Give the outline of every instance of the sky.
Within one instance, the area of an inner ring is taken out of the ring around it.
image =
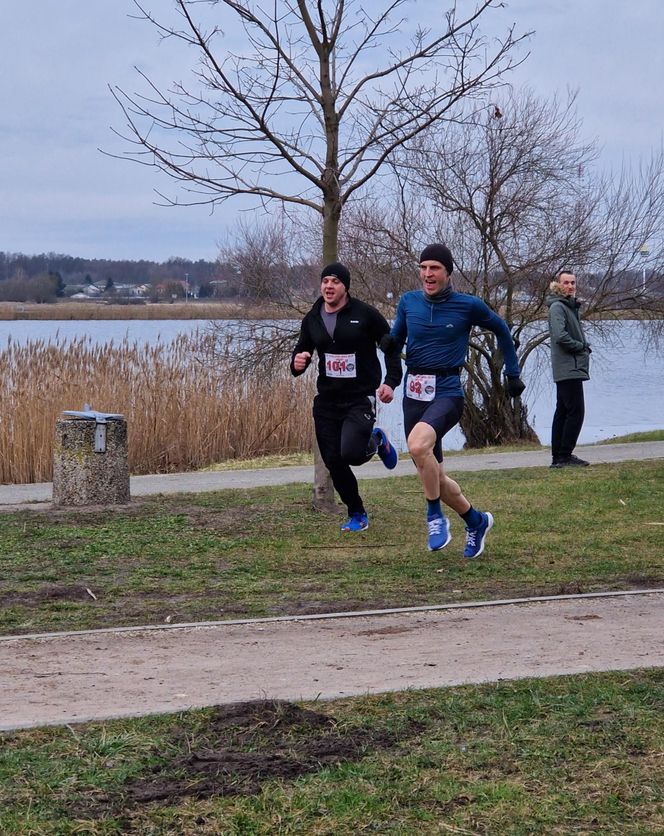
[[[128,148],[112,133],[123,126],[123,117],[108,88],[111,84],[135,92],[140,86],[135,66],[161,80],[185,78],[190,56],[161,41],[151,26],[130,16],[136,13],[131,0],[15,0],[3,4],[0,20],[0,252],[35,254],[52,252],[87,258],[166,260],[171,257],[213,260],[238,218],[238,205],[230,201],[216,209],[158,206],[156,191],[172,189],[170,181],[157,171],[105,155],[99,149],[120,154]],[[535,31],[526,48],[531,54],[512,77],[513,84],[528,84],[539,96],[564,95],[567,88],[578,90],[577,109],[584,121],[584,136],[598,140],[604,163],[611,166],[636,165],[661,146],[664,128],[664,94],[660,91],[664,69],[664,4],[659,0],[510,0],[490,17],[497,32],[513,22],[518,32]],[[442,0],[415,0],[411,16],[426,14],[427,5],[440,9]],[[152,0],[153,8],[164,8],[169,0]]]

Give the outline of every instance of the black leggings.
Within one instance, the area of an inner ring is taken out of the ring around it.
[[[367,396],[348,402],[324,400],[316,396],[313,406],[313,413],[316,436],[322,458],[330,474],[333,484],[343,503],[347,506],[349,515],[356,513],[366,513],[359,493],[357,480],[350,467],[364,464],[372,457],[376,450],[376,444],[371,437],[375,421],[375,399]]]
[[[579,379],[562,380],[556,384],[557,392],[557,398],[556,407],[553,419],[551,445],[553,459],[567,458],[571,455],[575,447],[583,424],[585,413],[583,381]]]

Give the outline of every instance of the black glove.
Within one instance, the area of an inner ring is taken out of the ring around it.
[[[524,383],[520,377],[508,377],[506,381],[506,387],[508,394],[512,399],[520,396],[526,388]]]

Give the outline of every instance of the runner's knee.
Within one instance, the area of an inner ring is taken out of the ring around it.
[[[416,462],[427,457],[432,454],[435,442],[435,434],[432,438],[427,434],[413,430],[408,438],[408,448],[410,454]]]

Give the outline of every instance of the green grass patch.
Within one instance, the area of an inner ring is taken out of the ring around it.
[[[610,438],[598,443],[605,444],[630,443],[643,442],[653,442],[664,441],[664,429],[662,429],[644,432],[638,432]]]
[[[203,469],[203,472],[213,472],[233,470],[251,470],[269,468],[301,466],[313,465],[314,460],[313,453],[307,452],[296,452],[294,453],[276,454],[257,457],[246,459],[231,459],[211,465]]]
[[[247,703],[163,716],[3,734],[0,755],[0,833],[32,834],[327,834],[498,833],[521,834],[590,833],[639,834],[664,832],[664,670],[652,670],[542,679],[383,695],[323,703]]]
[[[370,517],[370,530],[355,535],[340,534],[340,518],[312,511],[310,485],[298,485],[135,500],[128,508],[99,511],[64,510],[24,511],[0,515],[0,633],[11,634],[158,623],[301,614],[551,594],[664,586],[664,461],[596,465],[582,470],[537,468],[459,474],[462,489],[478,508],[491,510],[497,521],[479,561],[463,559],[464,525],[459,516],[451,515],[453,540],[443,552],[427,552],[423,494],[416,476],[363,481],[362,490]]]

